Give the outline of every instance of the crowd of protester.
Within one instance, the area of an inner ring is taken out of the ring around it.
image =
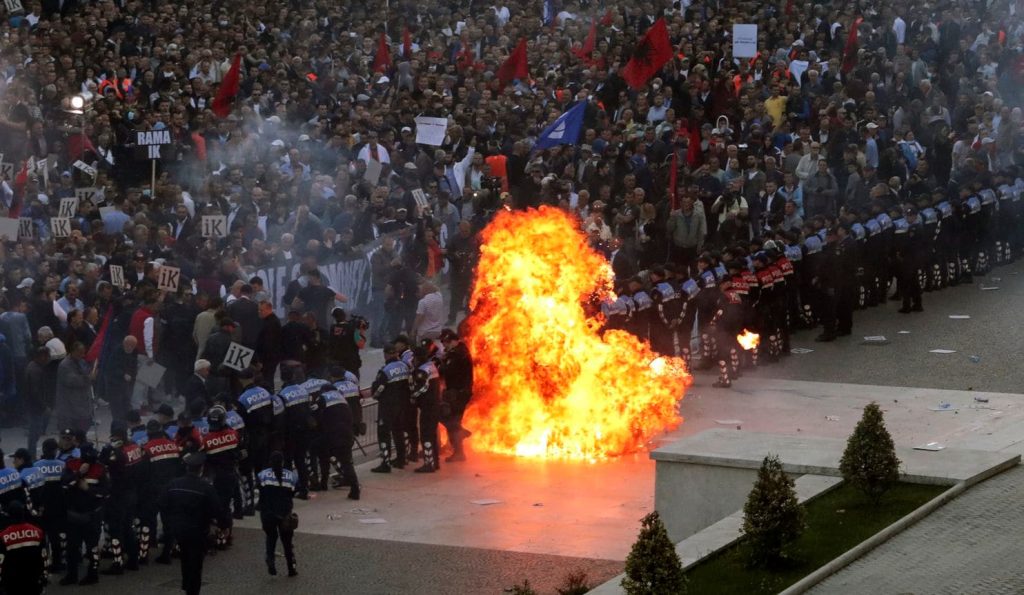
[[[470,292],[479,232],[499,210],[548,205],[578,213],[582,232],[612,263],[620,300],[604,305],[609,324],[632,330],[666,353],[688,357],[697,334],[701,368],[719,361],[720,385],[727,387],[741,364],[734,336],[746,327],[762,334],[762,361],[788,354],[790,330],[820,327],[823,342],[851,332],[853,310],[900,297],[906,313],[923,310],[921,292],[958,284],[1020,255],[1022,104],[1024,29],[1018,2],[947,0],[913,3],[780,0],[772,3],[598,2],[593,1],[320,3],[23,0],[23,9],[6,15],[0,57],[0,216],[20,221],[0,237],[0,410],[6,423],[28,426],[27,458],[35,458],[37,441],[60,430],[81,434],[94,424],[96,395],[118,423],[153,414],[180,396],[183,408],[243,389],[222,364],[232,342],[251,348],[258,373],[295,360],[305,375],[326,377],[335,365],[358,376],[363,341],[377,348],[406,332],[412,345],[440,338],[442,326],[456,324]],[[353,312],[316,266],[336,258],[367,257],[370,287]],[[624,66],[651,61],[653,49],[644,36],[663,19],[672,54],[644,80],[623,76]],[[580,136],[537,151],[544,129],[580,102],[585,104]],[[757,24],[757,56],[733,58],[732,24]],[[420,116],[448,119],[440,146],[416,143]],[[79,201],[65,233],[52,221],[80,187],[97,189]],[[282,295],[256,272],[269,266],[295,271]],[[136,132],[169,131],[155,164]],[[203,216],[226,216],[225,237],[204,237]],[[177,291],[158,290],[163,267],[181,269]],[[155,389],[138,379],[155,363],[167,370]],[[521,39],[525,41],[525,71],[506,76]],[[274,393],[277,376],[257,373],[258,381]],[[125,282],[111,276],[111,265],[122,267]]]

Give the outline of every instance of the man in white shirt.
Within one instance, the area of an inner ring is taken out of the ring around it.
[[[435,284],[429,281],[425,281],[420,286],[420,299],[417,305],[416,316],[412,329],[414,341],[425,339],[438,339],[445,320],[445,312],[443,298],[439,289]]]
[[[386,148],[378,143],[378,137],[376,132],[372,131],[368,133],[368,141],[359,151],[357,158],[367,163],[372,159],[381,164],[390,164],[390,157]]]

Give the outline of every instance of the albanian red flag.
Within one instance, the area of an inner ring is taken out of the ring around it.
[[[672,57],[673,51],[664,19],[658,19],[642,38],[636,48],[632,57],[622,71],[621,76],[630,86],[636,89],[642,88]]]
[[[85,357],[85,361],[91,363],[95,362],[100,357],[105,342],[110,321],[113,316],[112,306],[108,306],[107,310],[104,316],[101,326],[88,351]]]
[[[14,194],[11,206],[8,211],[8,218],[19,218],[21,213],[24,202],[24,197],[25,187],[28,181],[28,161],[24,161],[21,169],[16,175],[13,181],[13,190]]]
[[[523,80],[529,78],[529,72],[527,52],[527,44],[526,39],[522,38],[507,59],[499,68],[497,72],[497,76],[501,83],[506,84],[511,81],[517,79]]]
[[[387,71],[391,68],[392,64],[390,49],[386,35],[382,32],[380,36],[376,53],[373,64],[373,71],[383,73]]]
[[[596,46],[596,40],[597,34],[596,21],[592,21],[588,34],[581,48],[575,51],[576,56],[585,62],[589,63],[591,59],[591,55]]]
[[[411,33],[408,27],[405,27],[403,31],[403,44],[402,48],[403,52],[403,57],[406,59],[410,59],[412,52],[412,38]]]
[[[858,17],[853,23],[849,32],[843,55],[843,59],[841,67],[841,72],[845,74],[854,68],[857,63],[858,37],[858,31],[859,27],[863,21],[863,17]]]
[[[614,13],[612,9],[608,8],[605,14],[601,19],[600,24],[604,27],[610,27],[614,22]]]
[[[229,70],[222,80],[217,94],[212,104],[211,108],[215,115],[221,118],[225,118],[231,113],[234,100],[239,91],[240,81],[240,77],[241,57],[240,53],[236,53]]]

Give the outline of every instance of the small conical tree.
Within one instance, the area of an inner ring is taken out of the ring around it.
[[[685,592],[685,579],[681,561],[658,513],[654,511],[643,518],[641,531],[627,558],[625,566],[625,577],[620,584],[628,595],[675,595]]]
[[[777,455],[769,455],[764,460],[758,473],[758,477],[743,509],[744,517],[742,530],[746,537],[752,562],[756,564],[769,564],[780,559],[786,547],[798,538],[804,527],[804,510],[798,502],[792,479],[786,475]]]
[[[893,439],[885,427],[882,411],[876,402],[872,402],[864,408],[863,416],[848,439],[847,445],[840,462],[840,470],[844,479],[862,491],[872,502],[877,504],[883,494],[887,491],[898,481],[900,462],[896,455]]]

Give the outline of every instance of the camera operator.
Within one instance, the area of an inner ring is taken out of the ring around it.
[[[359,316],[348,317],[345,311],[341,308],[334,308],[331,313],[334,321],[330,328],[328,338],[328,347],[332,360],[337,362],[346,370],[352,373],[358,378],[362,363],[359,351],[365,347],[369,331],[369,323],[366,319]]]
[[[729,183],[724,193],[719,195],[711,207],[711,213],[718,213],[718,232],[721,243],[727,244],[740,239],[747,239],[746,235],[749,231],[748,214],[748,205],[746,200],[740,192],[743,183],[742,178],[738,178]]]

